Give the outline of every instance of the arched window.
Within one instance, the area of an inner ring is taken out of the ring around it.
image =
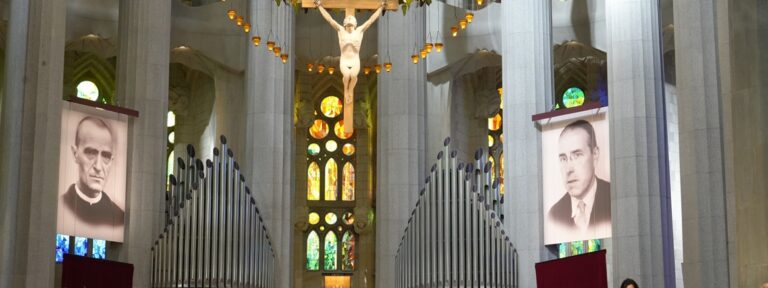
[[[503,197],[504,193],[504,181],[503,144],[504,140],[503,129],[503,89],[498,87],[498,91],[500,99],[500,107],[499,112],[492,117],[488,119],[488,134],[489,160],[492,166],[492,172],[491,170],[492,179],[496,179],[498,176],[499,184],[499,192]]]
[[[344,165],[343,171],[342,192],[342,201],[354,201],[355,197],[355,173],[354,166],[349,162]]]
[[[338,244],[336,235],[333,231],[329,231],[325,236],[324,247],[324,270],[337,270],[337,252]]]
[[[308,183],[307,200],[320,200],[320,169],[316,162],[311,162],[308,168]]]
[[[356,246],[355,240],[355,236],[349,231],[344,233],[342,240],[342,255],[341,270],[346,271],[352,271],[355,266],[355,244]]]
[[[315,231],[311,231],[307,239],[307,251],[306,255],[307,261],[307,270],[319,270],[320,245],[320,241],[318,235]]]
[[[337,199],[338,177],[338,168],[335,160],[331,157],[326,164],[325,169],[325,200],[330,201],[334,201]]]

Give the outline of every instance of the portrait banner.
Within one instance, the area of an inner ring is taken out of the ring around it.
[[[611,238],[611,228],[610,154],[608,116],[607,108],[600,108],[571,115],[565,115],[552,118],[541,125],[542,135],[542,154],[544,241],[546,245],[585,240]]]
[[[60,153],[59,158],[59,184],[58,188],[57,233],[67,235],[105,240],[115,242],[123,242],[124,235],[127,152],[128,116],[118,113],[66,101],[62,108]]]

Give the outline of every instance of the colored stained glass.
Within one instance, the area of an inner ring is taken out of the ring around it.
[[[348,213],[344,213],[342,217],[343,222],[347,225],[351,225],[354,224],[355,218],[354,219],[354,214],[350,212],[346,212]]]
[[[336,136],[340,139],[344,140],[348,139],[352,136],[353,132],[348,133],[344,133],[343,125],[344,125],[343,120],[339,120],[334,126],[334,132]]]
[[[102,240],[94,239],[93,242],[93,258],[100,259],[105,259],[106,253],[106,240]]]
[[[82,99],[86,99],[92,101],[96,101],[99,96],[99,92],[98,88],[94,82],[88,81],[83,81],[78,84],[76,88],[77,92],[77,97]]]
[[[560,258],[564,258],[568,256],[567,253],[567,243],[560,243],[558,246],[558,257]]]
[[[571,255],[577,255],[584,254],[585,252],[584,242],[582,241],[574,241],[576,242],[571,242]]]
[[[488,129],[491,131],[496,131],[500,129],[502,124],[502,117],[500,113],[498,113],[493,117],[488,119]]]
[[[588,244],[588,247],[587,252],[592,252],[599,251],[601,248],[601,240],[597,239],[592,239],[594,240],[589,240],[587,244]]]
[[[337,223],[338,219],[337,215],[334,213],[327,213],[324,218],[325,218],[325,222],[330,225],[333,225]]]
[[[309,224],[314,225],[320,222],[320,217],[318,213],[314,212],[310,213],[309,212],[308,218]]]
[[[342,270],[349,271],[354,270],[355,264],[355,237],[349,230],[342,236],[342,259],[341,266]]]
[[[488,147],[493,147],[494,143],[494,139],[493,136],[489,135],[488,136]]]
[[[317,163],[311,162],[308,168],[308,183],[307,200],[320,200],[320,169]]]
[[[327,136],[329,132],[329,128],[327,123],[323,120],[317,119],[309,129],[309,132],[312,137],[316,139],[322,139]]]
[[[174,144],[175,142],[175,132],[172,132],[168,134],[168,141],[170,144]]]
[[[499,156],[499,175],[500,179],[499,184],[499,190],[501,195],[503,196],[505,192],[504,185],[504,157],[502,152]]]
[[[324,270],[337,270],[337,249],[338,243],[337,238],[333,231],[329,231],[325,238],[324,245]]]
[[[343,170],[342,193],[342,201],[355,201],[355,171],[354,166],[348,162],[344,165]]]
[[[341,112],[343,107],[343,103],[338,97],[332,96],[328,96],[322,100],[320,108],[322,113],[327,117],[332,118],[338,116]]]
[[[344,155],[349,156],[353,155],[355,152],[355,147],[353,144],[349,143],[345,144],[344,144],[342,148],[342,151]]]
[[[311,231],[307,239],[307,252],[306,259],[307,257],[307,262],[306,266],[307,270],[319,270],[319,263],[320,253],[319,251],[320,241],[316,231]]]
[[[337,142],[333,140],[330,140],[326,142],[325,145],[326,150],[330,152],[334,152],[337,150],[338,146]]]
[[[581,89],[576,87],[573,87],[566,90],[563,95],[563,103],[566,108],[576,107],[584,104],[585,98],[585,93]]]
[[[491,181],[495,181],[494,180],[496,177],[496,172],[495,167],[496,165],[494,157],[493,158],[492,156],[488,158],[489,162],[490,164],[491,162]]]
[[[57,234],[56,237],[56,252],[55,261],[59,263],[63,261],[64,254],[70,253],[69,252],[69,241],[70,237],[67,235]]]
[[[173,111],[169,111],[167,114],[167,127],[174,127],[176,124],[176,116],[174,112]]]
[[[82,256],[86,256],[88,251],[88,239],[83,237],[76,237],[75,240],[75,249],[74,254],[77,255]]]
[[[338,169],[335,159],[329,159],[325,167],[325,201],[333,201],[337,200],[337,189],[338,185],[337,181],[338,175]]]
[[[312,156],[315,156],[319,154],[321,149],[319,145],[315,143],[308,145],[308,154]]]

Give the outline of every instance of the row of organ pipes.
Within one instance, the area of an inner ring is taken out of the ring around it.
[[[474,163],[458,163],[455,150],[449,153],[450,138],[445,138],[443,151],[437,155],[437,163],[433,165],[423,188],[419,191],[418,199],[411,213],[399,244],[395,258],[396,288],[425,287],[517,287],[517,253],[508,233],[503,228],[503,197],[500,193],[499,177],[493,179],[491,173],[492,165],[481,148],[474,154]]]
[[[178,158],[174,173],[169,178],[169,188],[166,194],[166,225],[152,246],[151,287],[255,287],[259,288],[276,287],[275,276],[276,260],[269,233],[253,195],[248,187],[225,137],[221,135],[221,149],[213,148],[213,158],[204,161],[195,157],[194,146],[188,145],[186,159]]]

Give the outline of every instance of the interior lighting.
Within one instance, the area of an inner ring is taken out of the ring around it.
[[[269,51],[273,51],[275,46],[275,42],[273,41],[267,41],[267,50]]]
[[[371,67],[369,66],[364,66],[363,69],[365,75],[369,75],[371,70]]]
[[[322,74],[325,70],[325,65],[323,64],[318,64],[317,66],[317,70],[319,74]]]
[[[308,62],[307,67],[308,72],[312,72],[314,67],[314,64],[313,63],[309,63]]]
[[[256,36],[252,37],[252,42],[254,46],[259,46],[261,42],[261,38],[259,36]]]
[[[411,54],[411,59],[413,64],[418,64],[419,60],[419,56],[415,54],[413,54],[412,56]]]
[[[422,49],[420,53],[422,59],[425,59],[427,57],[427,53],[426,49]]]
[[[471,12],[467,12],[465,15],[465,18],[468,23],[472,23],[474,16],[475,15]]]
[[[467,25],[467,21],[466,19],[462,19],[460,20],[459,21],[459,26],[460,26],[462,30],[466,29]]]
[[[227,11],[227,15],[230,20],[234,20],[237,14],[235,10],[231,10],[231,9]]]
[[[426,46],[425,47],[428,53],[431,53],[434,46],[432,43],[426,43]]]
[[[288,59],[289,59],[289,55],[284,53],[280,55],[281,60],[283,63],[287,63]]]
[[[453,26],[451,28],[451,33],[452,37],[456,37],[458,33],[458,27],[454,26]]]
[[[331,75],[333,75],[335,71],[335,67],[331,66],[332,67],[328,67],[328,73]]]
[[[249,33],[251,28],[251,25],[249,23],[245,23],[243,26],[243,29],[245,33]]]
[[[242,26],[245,22],[243,17],[241,16],[237,16],[235,22],[236,20],[236,25],[238,26]]]
[[[384,65],[386,72],[391,72],[392,67],[392,63],[390,62],[385,63]]]
[[[374,69],[376,73],[376,74],[380,74],[382,69],[382,66],[380,64],[376,64],[374,65]]]
[[[437,42],[439,43],[435,43],[435,48],[437,52],[442,52],[444,45],[443,43]]]

